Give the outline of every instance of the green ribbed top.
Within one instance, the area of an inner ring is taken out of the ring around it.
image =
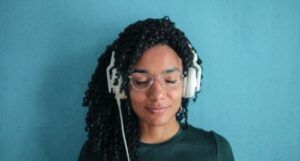
[[[225,138],[218,134],[212,131],[209,132],[190,126],[186,129],[179,128],[181,129],[173,137],[166,141],[161,143],[153,144],[139,143],[137,154],[141,161],[234,161],[234,159],[231,148],[228,142]],[[90,156],[86,156],[84,146],[80,154],[78,161],[96,161],[96,157]]]
[[[217,134],[213,131],[209,132],[189,126],[188,129],[180,129],[175,136],[166,141],[162,143],[154,144],[150,144],[140,143],[138,150],[138,155],[141,161],[234,161],[234,160],[231,148],[227,140],[223,137]]]

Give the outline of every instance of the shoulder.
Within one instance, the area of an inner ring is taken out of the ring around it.
[[[228,140],[221,135],[213,131],[206,131],[202,129],[194,127],[190,125],[189,125],[187,129],[184,131],[186,131],[185,134],[188,139],[195,144],[201,144],[199,145],[204,146],[208,149],[215,154],[216,158],[218,158],[218,161],[232,161],[234,160],[230,144],[229,144]]]
[[[232,160],[232,161],[234,160],[232,150],[230,145],[227,139],[213,131],[211,131],[211,135],[212,134],[214,138],[216,143],[216,147],[218,156],[219,159],[217,160],[223,160],[227,161],[228,160]]]
[[[82,147],[78,158],[78,161],[96,161],[98,160],[96,155],[93,155],[89,154],[87,150],[88,148],[87,142],[85,142]]]
[[[199,142],[203,145],[203,144],[207,144],[208,145],[213,146],[216,142],[214,135],[219,135],[212,131],[209,131],[209,132],[200,128],[197,128],[193,126],[190,125],[189,124],[187,128],[183,130],[185,138],[190,140],[196,143]]]

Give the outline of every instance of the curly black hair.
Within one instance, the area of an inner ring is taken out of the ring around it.
[[[110,62],[113,50],[115,53],[115,62],[114,66],[118,71],[123,80],[121,90],[124,90],[128,97],[128,89],[129,83],[128,77],[131,73],[133,67],[141,57],[146,50],[156,45],[167,45],[173,49],[182,60],[183,72],[184,77],[188,74],[188,68],[193,66],[193,55],[192,50],[196,50],[190,46],[190,42],[182,31],[175,27],[175,23],[171,21],[167,16],[160,19],[151,19],[151,18],[134,23],[128,26],[111,45],[110,44],[98,60],[98,64],[96,69],[89,84],[83,100],[83,106],[89,106],[86,118],[86,130],[88,133],[87,150],[86,152],[91,155],[96,154],[101,161],[117,161],[124,160],[126,156],[124,145],[122,140],[120,120],[118,113],[118,107],[114,95],[108,92],[108,86],[106,74],[106,69]],[[125,131],[130,157],[132,161],[138,161],[137,148],[139,141],[139,132],[138,119],[131,107],[130,102],[128,100],[122,100],[122,109]],[[182,98],[182,106],[183,110],[176,115],[178,122],[182,122],[183,127],[186,128],[188,123],[187,108],[189,99],[185,98]],[[197,62],[200,66],[202,62],[199,57]]]

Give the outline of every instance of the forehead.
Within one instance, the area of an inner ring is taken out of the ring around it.
[[[181,59],[173,49],[166,45],[156,45],[145,51],[142,56],[134,66],[134,69],[143,70],[144,70],[151,74],[158,74],[167,70],[176,68],[180,71],[182,71],[182,63]]]

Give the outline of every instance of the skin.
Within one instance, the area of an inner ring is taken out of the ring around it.
[[[130,85],[129,90],[130,99],[133,110],[137,115],[139,119],[140,135],[140,141],[146,143],[159,143],[167,140],[173,136],[178,132],[179,128],[179,124],[176,119],[176,114],[181,104],[182,92],[182,85],[175,89],[165,89],[156,78],[150,88],[145,91],[138,91],[134,89]],[[161,73],[169,69],[177,68],[182,73],[182,62],[175,51],[167,45],[157,45],[145,51],[143,55],[134,67],[134,69],[140,70],[144,70],[153,76],[157,76]]]

